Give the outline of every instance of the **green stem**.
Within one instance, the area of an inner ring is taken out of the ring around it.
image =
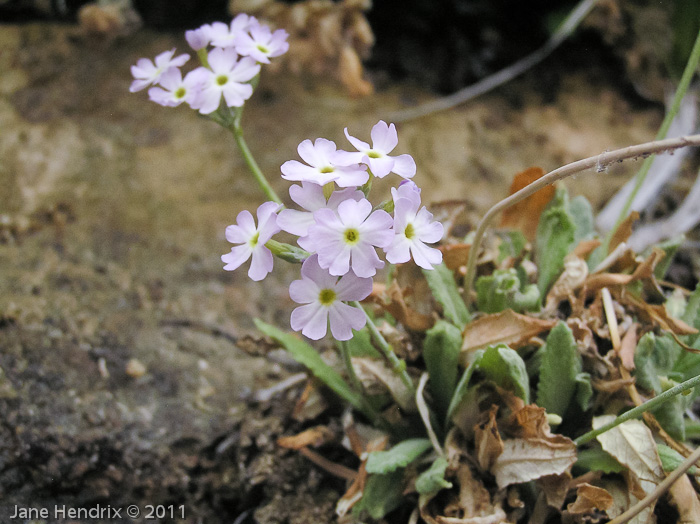
[[[667,113],[656,136],[655,140],[661,140],[665,138],[672,123],[679,111],[681,103],[686,94],[691,81],[700,61],[700,32],[699,32],[675,94],[671,107]],[[615,232],[628,215],[635,198],[639,191],[643,185],[655,157],[653,155],[646,158],[635,178],[635,184],[632,191],[628,197],[614,225],[608,233],[605,242],[605,248],[606,252],[610,241]]]
[[[351,358],[350,352],[346,341],[337,341],[337,345],[345,366],[347,373],[352,385],[358,393],[364,394],[364,389],[361,382],[358,377],[355,371],[352,363]]]
[[[588,432],[574,440],[575,446],[580,446],[594,439],[599,435],[629,420],[637,418],[646,412],[653,409],[677,395],[693,388],[700,384],[700,374],[664,392],[642,404],[624,413],[609,423],[597,429]]]
[[[373,339],[386,359],[388,360],[394,372],[399,375],[402,381],[414,397],[416,390],[412,380],[406,370],[406,363],[397,357],[390,345],[379,331],[377,327],[359,302],[353,301],[351,305],[360,309],[364,312],[367,319],[367,326]]]
[[[269,199],[281,205],[282,201],[273,189],[262,172],[254,158],[243,136],[243,132],[241,124],[242,108],[238,108],[235,117],[229,127],[249,169],[253,175],[262,190]]]

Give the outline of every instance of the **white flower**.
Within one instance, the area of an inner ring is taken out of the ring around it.
[[[395,235],[390,245],[386,250],[386,258],[391,263],[403,263],[413,258],[416,264],[425,269],[432,269],[442,261],[442,254],[438,249],[427,246],[426,243],[435,243],[441,239],[444,231],[443,225],[439,222],[433,220],[433,215],[424,207],[420,208],[420,195],[415,184],[410,183],[400,187],[394,194],[395,205],[394,212],[394,224],[393,228]]]
[[[212,46],[222,48],[233,47],[238,37],[242,34],[249,30],[252,24],[258,23],[256,18],[243,13],[235,17],[229,25],[221,22],[214,22],[207,30],[210,42]]]
[[[193,104],[198,96],[201,83],[201,78],[191,72],[185,76],[184,81],[181,72],[178,68],[172,68],[162,75],[159,82],[160,87],[153,87],[149,89],[148,93],[151,100],[161,105],[169,107],[175,107],[186,101],[189,104]]]
[[[318,257],[315,255],[310,257],[303,263],[301,271],[302,279],[291,282],[289,291],[291,299],[303,305],[293,310],[291,317],[291,328],[316,341],[326,335],[329,322],[332,336],[338,340],[348,340],[352,338],[352,330],[362,329],[366,322],[366,315],[362,310],[350,306],[342,301],[359,301],[367,297],[372,289],[372,278],[359,278],[351,271],[339,279],[320,267],[318,263]]]
[[[232,48],[215,48],[208,54],[208,62],[211,69],[201,67],[192,72],[202,81],[201,93],[196,104],[191,106],[203,114],[208,114],[218,109],[222,95],[228,107],[240,107],[252,95],[253,87],[248,82],[258,74],[261,66],[249,57],[244,57],[239,62],[237,53]]]
[[[145,57],[138,60],[136,65],[130,67],[132,75],[135,79],[130,86],[130,92],[136,92],[158,82],[163,74],[172,68],[180,67],[190,59],[189,55],[184,54],[174,58],[175,48],[164,52],[155,57],[155,63]]]
[[[380,121],[371,129],[372,146],[350,135],[347,128],[345,128],[345,136],[359,152],[345,152],[344,159],[348,162],[362,162],[368,165],[370,170],[375,177],[382,178],[393,172],[404,178],[412,178],[416,172],[416,165],[414,160],[408,153],[397,156],[388,156],[398,143],[398,136],[394,124],[387,125],[384,121]]]
[[[185,32],[185,37],[189,45],[195,52],[208,46],[211,41],[212,26],[209,24],[205,24],[202,26],[194,30],[189,30]]]
[[[240,244],[233,247],[230,253],[221,256],[221,260],[225,263],[224,269],[228,271],[235,270],[252,257],[248,275],[254,281],[261,281],[273,269],[273,257],[271,252],[265,245],[280,229],[276,223],[276,213],[280,205],[274,202],[266,202],[258,207],[257,213],[258,223],[257,228],[251,213],[246,210],[242,211],[237,215],[236,224],[227,227],[225,233],[227,240],[234,244]]]
[[[327,209],[320,209],[314,213],[315,224],[310,227],[302,245],[308,251],[318,253],[320,267],[327,268],[332,275],[343,276],[351,269],[358,277],[373,277],[377,270],[385,265],[379,258],[374,247],[385,249],[391,244],[394,235],[391,229],[393,221],[390,215],[382,210],[372,211],[372,205],[366,198],[359,201],[346,200],[339,204],[337,212]]]
[[[292,160],[286,162],[281,166],[282,178],[292,181],[303,181],[312,182],[322,186],[330,182],[334,182],[341,187],[361,186],[370,178],[365,168],[355,163],[349,163],[339,160],[336,144],[329,140],[322,138],[317,138],[314,143],[307,139],[300,143],[297,150],[301,158],[309,165],[305,165],[298,161]]]
[[[317,184],[303,181],[301,186],[297,185],[290,186],[289,192],[292,200],[307,211],[302,211],[291,209],[284,209],[279,213],[277,223],[285,231],[298,236],[303,237],[307,235],[309,227],[314,224],[313,212],[323,208],[327,208],[335,211],[340,203],[348,199],[358,201],[365,197],[361,191],[351,188],[346,188],[332,193],[326,201],[322,187]]]
[[[250,56],[260,63],[270,63],[269,58],[279,56],[287,52],[289,48],[289,43],[287,42],[288,34],[284,29],[278,29],[273,33],[270,28],[266,25],[255,23],[250,25],[249,32],[243,32],[239,33],[235,41],[235,48],[238,53],[244,56]]]

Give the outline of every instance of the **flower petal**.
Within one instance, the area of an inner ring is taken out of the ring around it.
[[[242,265],[251,256],[252,250],[248,244],[243,244],[232,248],[230,252],[221,256],[221,260],[225,263],[224,270],[229,271],[233,271]]]
[[[358,330],[363,328],[366,323],[367,318],[364,312],[359,309],[337,301],[329,308],[329,316],[331,333],[336,340],[342,341],[351,339],[353,336],[352,329]]]
[[[304,335],[313,340],[318,340],[324,337],[327,333],[328,315],[328,309],[323,307],[318,303],[312,303],[307,305],[301,306],[294,309],[291,314],[290,323],[293,330],[297,331],[301,330]]]
[[[394,123],[387,126],[386,122],[381,120],[371,129],[372,148],[387,154],[389,153],[395,148],[398,143],[398,138]]]

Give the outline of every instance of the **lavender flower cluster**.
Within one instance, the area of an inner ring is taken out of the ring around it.
[[[191,58],[187,53],[174,57],[175,49],[161,53],[152,61],[146,58],[139,59],[131,69],[134,79],[129,90],[134,93],[152,85],[148,92],[150,100],[164,106],[173,107],[185,103],[202,114],[210,114],[218,109],[222,98],[228,107],[241,107],[254,91],[250,82],[260,73],[260,64],[269,64],[271,58],[284,54],[288,49],[287,32],[281,29],[272,32],[268,26],[261,23],[254,17],[239,13],[229,25],[221,22],[215,22],[185,33],[186,40],[199,57],[202,65],[183,76],[180,68]]]
[[[415,162],[410,155],[390,156],[398,141],[395,125],[380,121],[371,130],[372,146],[344,132],[357,152],[338,150],[335,143],[327,139],[305,140],[297,147],[299,155],[305,163],[294,160],[287,161],[281,166],[282,178],[301,183],[290,187],[289,196],[301,209],[287,209],[274,202],[263,203],[257,210],[258,225],[248,210],[238,213],[236,224],[226,227],[226,239],[237,246],[221,257],[227,271],[236,269],[251,258],[248,274],[252,280],[262,280],[273,268],[274,235],[282,230],[298,236],[297,244],[307,253],[301,269],[301,279],[291,283],[290,298],[301,305],[291,313],[291,328],[316,341],[326,335],[329,323],[332,336],[339,341],[352,338],[352,329],[360,330],[367,321],[363,311],[346,303],[365,299],[372,291],[372,278],[385,264],[376,249],[382,249],[389,263],[404,263],[412,259],[422,268],[431,269],[442,261],[442,253],[437,249],[426,245],[441,240],[444,228],[421,203],[420,190],[410,179],[416,172]],[[391,190],[392,199],[375,208],[367,198],[370,177],[382,178],[392,172],[406,179]]]

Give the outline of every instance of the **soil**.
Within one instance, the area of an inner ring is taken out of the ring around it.
[[[81,36],[73,26],[42,24],[0,26],[0,337],[0,520],[7,523],[16,508],[75,508],[162,505],[175,507],[175,517],[159,518],[160,522],[304,523],[334,521],[334,504],[346,486],[296,454],[276,447],[275,439],[303,427],[290,416],[301,386],[293,387],[265,402],[254,402],[253,391],[272,386],[300,369],[278,352],[265,356],[249,351],[255,316],[287,329],[292,305],[286,289],[298,268],[279,263],[263,284],[250,281],[244,271],[224,272],[219,257],[230,249],[222,234],[240,210],[254,208],[263,200],[227,132],[186,108],[166,109],[148,101],[145,93],[131,94],[129,68],[137,59],[187,45],[180,36],[144,31],[124,40],[105,41]],[[591,56],[583,69],[556,58],[494,93],[452,111],[399,126],[400,152],[414,155],[425,201],[464,198],[476,214],[506,194],[512,175],[534,164],[548,169],[604,151],[653,139],[662,116],[661,109],[630,96],[612,65],[598,66]],[[278,192],[286,196],[287,184],[276,175],[282,162],[296,157],[296,146],[305,138],[327,137],[347,148],[342,128],[365,140],[372,125],[395,109],[430,98],[430,94],[410,85],[378,81],[376,95],[350,100],[337,85],[323,79],[264,74],[258,91],[246,105],[245,132],[250,146]],[[635,165],[621,165],[601,174],[584,174],[568,184],[571,193],[585,194],[597,208],[634,172]],[[122,518],[85,520],[79,522],[146,522],[144,515],[130,520],[122,510]]]

